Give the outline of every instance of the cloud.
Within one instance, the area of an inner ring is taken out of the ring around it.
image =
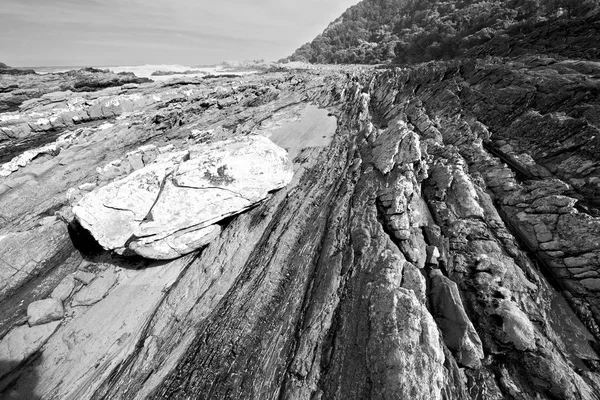
[[[218,2],[187,0],[84,0],[2,0],[2,12],[0,16],[0,44],[2,61],[14,65],[94,65],[148,63],[202,64],[219,62],[224,58],[232,60],[250,58],[276,59],[288,55],[296,48],[318,34],[335,18],[357,0],[335,0],[324,2],[320,0],[256,0],[252,2],[244,0],[222,0]]]

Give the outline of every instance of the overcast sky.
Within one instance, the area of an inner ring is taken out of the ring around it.
[[[344,11],[358,0],[96,0],[0,0],[0,61],[12,66],[92,66],[158,64],[212,64],[227,60],[265,59],[276,60],[291,54],[297,47],[311,40]]]

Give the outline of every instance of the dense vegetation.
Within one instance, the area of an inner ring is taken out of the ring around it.
[[[600,0],[364,0],[346,11],[315,39],[299,48],[288,60],[318,63],[381,63],[391,61],[398,63],[408,63],[424,61],[450,59],[488,41],[495,36],[520,27],[527,28],[545,21],[581,18],[597,12],[600,7]]]

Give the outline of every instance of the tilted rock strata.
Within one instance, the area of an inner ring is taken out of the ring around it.
[[[318,146],[293,144],[294,178],[288,186],[229,222],[203,251],[141,269],[132,261],[104,253],[79,267],[72,291],[67,281],[55,296],[66,296],[66,319],[40,350],[43,355],[21,368],[10,367],[10,379],[0,379],[0,392],[53,398],[184,398],[202,395],[212,398],[351,399],[369,398],[462,399],[598,399],[598,356],[588,341],[598,340],[574,316],[569,318],[562,294],[573,304],[579,304],[578,315],[592,327],[594,291],[556,290],[543,274],[550,263],[525,240],[553,243],[548,255],[571,267],[594,271],[593,257],[565,252],[568,241],[594,252],[593,176],[598,156],[576,147],[592,137],[594,98],[565,100],[559,89],[596,84],[553,63],[550,67],[567,73],[552,73],[529,60],[508,66],[498,60],[428,64],[408,70],[372,71],[333,68],[246,78],[243,84],[224,80],[213,87],[182,86],[176,90],[198,90],[157,110],[157,105],[143,106],[144,116],[129,115],[113,121],[116,126],[101,130],[91,129],[56,155],[43,155],[12,172],[6,180],[12,185],[0,202],[56,192],[73,200],[153,165],[157,159],[200,140],[209,142],[236,134],[266,133],[300,114],[307,97],[337,116],[338,126],[331,140]],[[70,175],[58,163],[52,167],[66,182],[49,180],[56,191],[24,174],[68,155],[74,161]],[[38,226],[26,220],[29,210],[14,200],[1,216],[12,226],[25,230]],[[582,105],[581,112],[567,119],[560,114],[563,100]],[[545,140],[538,130],[528,134],[527,127],[542,127],[547,137],[574,137],[574,142]],[[575,225],[585,233],[571,239],[564,232]],[[36,216],[56,203],[37,201]],[[309,135],[327,136],[316,124]],[[68,221],[70,205],[57,208]],[[193,93],[212,93],[213,102]],[[77,161],[87,149],[87,163]],[[587,164],[571,169],[583,157]],[[534,225],[518,224],[518,217]],[[108,152],[103,159],[95,151]]]
[[[243,211],[265,199],[269,192],[283,187],[291,181],[293,172],[285,151],[263,136],[246,136],[195,146],[180,152],[165,153],[151,164],[140,169],[123,179],[94,190],[83,197],[72,210],[80,224],[88,230],[105,249],[123,253],[128,249],[144,257],[154,259],[172,259],[196,250],[208,244],[221,230],[215,224],[225,218]]]

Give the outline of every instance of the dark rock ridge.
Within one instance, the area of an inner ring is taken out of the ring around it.
[[[3,63],[0,63],[0,75],[29,75],[36,74],[34,70],[30,69],[27,69],[13,68]],[[0,112],[2,112],[1,109]]]
[[[1,113],[5,151],[15,153],[0,169],[0,393],[8,398],[153,399],[205,398],[210,399],[599,399],[600,243],[599,82],[595,62],[532,56],[516,59],[494,58],[428,63],[404,69],[377,70],[353,67],[312,67],[231,78],[200,79],[110,88],[91,93],[53,93],[25,103],[17,113]],[[204,249],[167,262],[123,257],[103,249],[75,219],[72,207],[95,191],[107,190],[170,154],[241,136],[263,136],[287,151],[295,172],[290,183],[241,214],[218,223],[220,231]]]

